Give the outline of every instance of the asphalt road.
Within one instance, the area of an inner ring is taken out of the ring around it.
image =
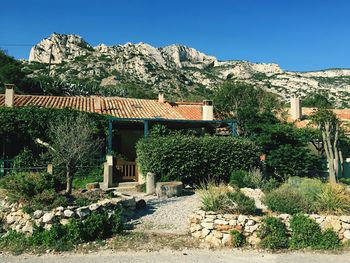
[[[119,252],[107,251],[85,254],[47,254],[39,256],[29,255],[12,256],[6,255],[0,255],[0,262],[3,263],[58,263],[106,263],[113,262],[117,263],[121,262],[126,263],[132,262],[153,263],[159,262],[170,263],[178,263],[197,262],[199,263],[224,262],[237,263],[235,262],[252,263],[258,262],[261,263],[271,263],[280,262],[287,263],[291,262],[302,263],[320,263],[324,262],[331,263],[343,263],[350,262],[350,252],[344,252],[337,254],[328,253],[298,252],[281,253],[277,254],[256,251],[224,250],[213,251],[202,249],[200,250],[174,251],[144,252]]]

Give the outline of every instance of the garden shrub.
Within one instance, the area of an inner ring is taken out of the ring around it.
[[[316,247],[317,249],[330,250],[337,249],[341,247],[340,241],[337,234],[335,233],[333,229],[326,229],[321,235],[320,241]]]
[[[323,191],[319,193],[318,194],[316,198],[316,204],[315,204],[318,210],[319,211],[332,214],[340,214],[350,212],[350,193],[346,190],[344,186],[340,185],[337,185],[325,184],[323,188]]]
[[[229,189],[226,185],[222,184],[216,184],[215,182],[209,181],[206,185],[202,184],[200,188],[196,191],[199,195],[201,202],[202,206],[201,206],[204,211],[219,211],[223,205],[224,199],[226,195],[230,190]]]
[[[310,209],[310,205],[306,199],[297,191],[288,187],[281,187],[272,191],[267,193],[264,199],[264,203],[268,206],[270,210],[277,212],[283,213],[294,214],[301,212],[308,212]]]
[[[32,200],[36,195],[40,194],[44,191],[50,190],[54,190],[60,183],[58,179],[52,175],[48,173],[21,172],[17,172],[19,173],[14,173],[10,175],[6,176],[0,180],[0,185],[2,188],[7,190],[9,198],[13,201],[22,201],[27,202]]]
[[[210,183],[206,186],[202,186],[202,188],[197,191],[200,197],[202,205],[202,209],[205,211],[210,211],[226,213],[249,214],[257,214],[257,209],[254,200],[246,196],[238,189],[233,191],[229,189],[226,185],[220,184]]]
[[[246,187],[255,189],[257,188],[261,188],[264,182],[261,171],[258,169],[252,169],[254,170],[248,172],[246,171],[240,170],[236,170],[231,173],[230,180],[230,185],[233,187],[243,188]]]
[[[245,237],[240,231],[236,230],[232,230],[230,233],[231,237],[231,243],[233,247],[242,247],[245,243]]]
[[[289,180],[278,188],[266,194],[265,202],[272,211],[293,214],[302,212],[306,213],[315,212],[333,214],[340,214],[350,212],[350,193],[341,185],[332,185],[328,183],[323,183],[318,179],[291,177]]]
[[[289,244],[286,225],[279,219],[277,218],[271,217],[267,217],[263,219],[261,227],[258,232],[258,236],[261,240],[260,245],[262,248],[273,249],[279,249],[288,248]]]
[[[33,235],[27,238],[24,234],[10,230],[7,236],[0,239],[0,248],[9,250],[20,253],[29,248],[40,248],[44,250],[48,249],[52,249],[56,251],[64,251],[71,250],[75,245],[79,243],[105,239],[110,237],[115,234],[120,234],[123,230],[123,226],[121,218],[121,210],[114,212],[114,214],[110,215],[106,212],[92,214],[82,221],[75,219],[70,219],[68,224],[64,225],[56,223],[48,230],[41,227],[34,227]]]
[[[184,135],[176,135],[161,137],[150,137],[140,140],[136,145],[138,162],[143,172],[153,172],[158,176],[158,180],[163,181],[181,180],[186,183],[198,183],[204,181],[210,177],[216,180],[222,180],[228,182],[231,172],[235,170],[249,170],[259,165],[259,148],[252,142],[241,138],[208,136],[199,137]]]
[[[297,214],[292,217],[290,222],[290,226],[292,230],[291,238],[290,243],[290,247],[294,249],[306,248],[310,247],[312,248],[316,248],[320,241],[322,235],[320,226],[316,222],[316,221],[302,214]]]
[[[255,214],[257,213],[257,209],[255,205],[255,201],[253,199],[246,196],[241,192],[239,191],[233,191],[235,192],[230,192],[226,194],[226,198],[224,200],[224,206],[225,207],[221,208],[227,212],[251,215],[251,214]],[[234,204],[233,206],[230,204]]]

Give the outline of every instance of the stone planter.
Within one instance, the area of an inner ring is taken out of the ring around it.
[[[182,195],[183,187],[183,186],[182,182],[177,182],[173,181],[175,182],[158,182],[156,185],[156,194],[158,198],[168,198]]]

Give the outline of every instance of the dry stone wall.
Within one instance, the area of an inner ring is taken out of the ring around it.
[[[231,237],[230,232],[233,230],[237,230],[243,233],[249,245],[255,247],[260,241],[257,234],[263,218],[262,216],[252,216],[228,214],[223,214],[212,212],[208,212],[198,209],[191,214],[189,219],[190,223],[190,231],[192,236],[203,241],[208,243],[213,246],[231,246]],[[314,214],[310,214],[309,217],[314,219],[319,224],[323,230],[325,229],[332,228],[337,233],[340,240],[344,242],[350,239],[350,216],[332,216],[334,215],[325,216]],[[289,222],[292,216],[288,214],[273,215],[279,218],[286,224],[289,233],[291,231]]]
[[[74,218],[82,220],[92,213],[97,213],[103,211],[111,213],[115,212],[119,208],[123,208],[124,213],[127,214],[136,209],[136,202],[135,197],[121,194],[117,194],[117,196],[112,198],[103,199],[89,205],[80,207],[76,206],[58,207],[49,211],[37,210],[32,214],[25,213],[22,209],[22,205],[18,203],[10,203],[5,199],[0,202],[0,211],[3,216],[4,226],[3,233],[11,229],[20,232],[31,234],[35,225],[43,227],[47,229],[51,228],[52,224],[55,223],[67,224],[70,218]]]

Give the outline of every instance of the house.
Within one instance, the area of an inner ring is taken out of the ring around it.
[[[213,105],[211,101],[195,102],[170,102],[166,100],[163,93],[159,93],[158,99],[138,99],[115,97],[101,97],[97,96],[83,97],[46,96],[38,95],[20,95],[15,93],[13,85],[6,85],[5,94],[0,94],[0,106],[13,107],[19,107],[32,106],[44,108],[54,108],[58,109],[69,108],[85,112],[103,114],[109,116],[108,154],[107,160],[111,167],[114,163],[120,174],[118,180],[137,180],[138,173],[135,160],[136,156],[135,146],[138,140],[144,136],[148,136],[148,131],[154,124],[164,124],[171,128],[178,129],[186,128],[197,129],[204,129],[209,132],[213,132],[220,126],[229,126],[235,132],[234,121],[223,121],[214,119],[213,109]],[[122,156],[119,160],[115,160],[111,157],[112,153]]]

